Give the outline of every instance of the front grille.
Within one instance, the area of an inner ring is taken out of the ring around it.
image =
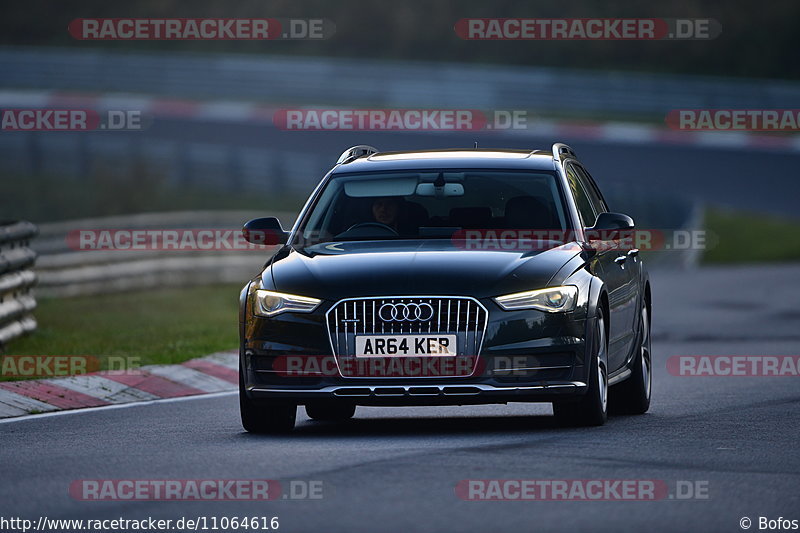
[[[355,356],[356,335],[429,334],[455,334],[457,338],[457,354],[465,356],[477,356],[482,346],[488,314],[485,308],[474,298],[466,297],[385,297],[346,299],[340,301],[327,312],[327,324],[333,350],[336,356]],[[412,311],[407,319],[400,312],[393,320],[389,311],[380,312],[383,304],[400,304],[411,305]],[[413,306],[420,306],[422,312],[417,315]]]

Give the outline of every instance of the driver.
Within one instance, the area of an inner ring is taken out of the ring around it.
[[[376,199],[372,205],[372,214],[375,221],[390,227],[396,231],[398,228],[398,223],[401,200],[396,197],[382,197]]]

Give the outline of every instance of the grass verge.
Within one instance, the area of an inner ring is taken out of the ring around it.
[[[218,285],[203,287],[168,289],[60,299],[40,299],[35,315],[40,326],[34,334],[12,341],[5,352],[9,355],[89,355],[98,357],[105,370],[109,356],[131,358],[125,360],[138,365],[178,363],[217,351],[235,349],[237,344],[238,285]],[[13,378],[0,375],[0,380],[9,380]]]
[[[705,228],[713,242],[704,253],[703,262],[707,264],[719,264],[796,261],[800,259],[800,221],[757,214],[717,209],[709,209],[705,215]]]

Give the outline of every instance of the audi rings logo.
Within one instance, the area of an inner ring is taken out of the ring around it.
[[[414,303],[405,304],[401,303],[396,304],[388,303],[381,306],[378,312],[378,317],[385,322],[392,322],[390,321],[401,322],[428,321],[433,317],[434,311],[433,307],[427,303],[422,303],[418,304]]]

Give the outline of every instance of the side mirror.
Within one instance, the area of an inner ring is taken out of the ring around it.
[[[587,241],[606,240],[615,240],[624,237],[626,232],[633,230],[635,226],[633,219],[625,214],[604,212],[599,214],[595,222],[594,226],[584,229]]]
[[[283,230],[281,223],[277,218],[274,217],[254,218],[243,225],[242,232],[246,240],[253,244],[269,246],[274,245],[285,244],[288,239],[289,233]]]

